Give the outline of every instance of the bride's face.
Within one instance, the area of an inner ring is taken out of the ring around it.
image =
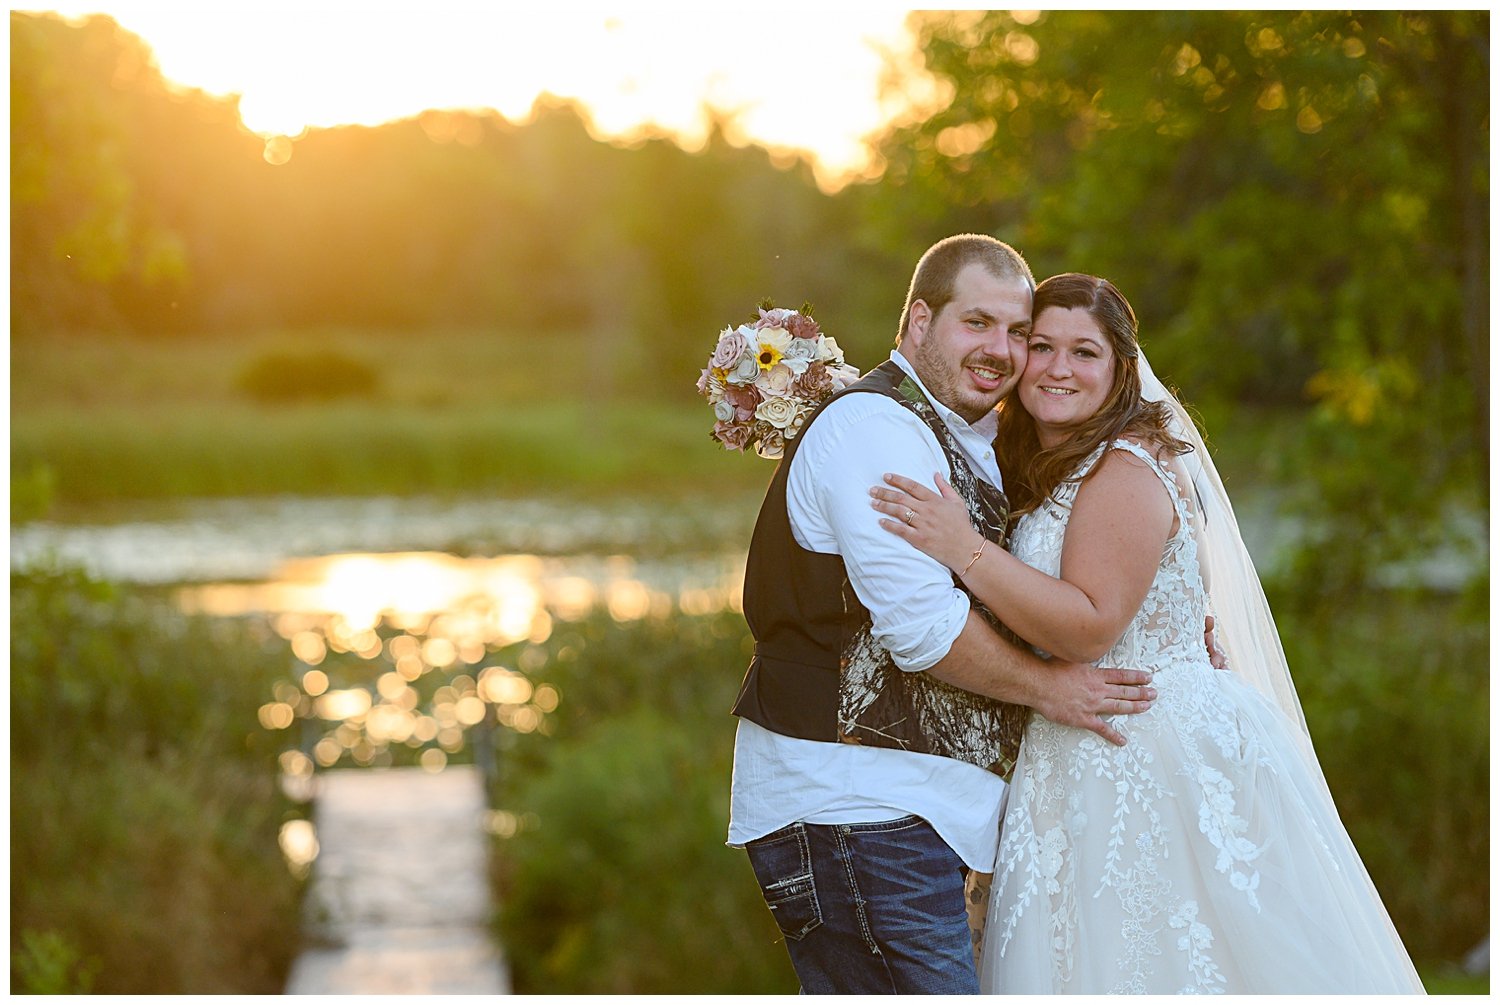
[[[1043,447],[1051,447],[1065,440],[1072,430],[1088,420],[1102,407],[1113,385],[1115,361],[1111,344],[1086,309],[1078,308],[1047,307],[1034,321],[1027,364],[1019,385],[1020,402],[1036,422],[1039,440]]]

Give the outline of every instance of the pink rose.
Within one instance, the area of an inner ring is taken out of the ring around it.
[[[731,369],[749,349],[749,341],[741,332],[731,329],[725,329],[713,351],[709,362],[711,367],[715,367],[725,370]]]
[[[719,421],[714,424],[712,432],[714,437],[724,444],[725,448],[739,451],[743,451],[749,440],[751,429],[749,424],[736,422],[730,423]]]
[[[754,385],[744,385],[726,384],[724,391],[724,399],[732,404],[736,410],[736,421],[748,421],[764,398]]]
[[[783,308],[758,308],[759,314],[759,320],[753,326],[758,329],[770,327],[781,327],[787,319],[797,313],[789,309]]]

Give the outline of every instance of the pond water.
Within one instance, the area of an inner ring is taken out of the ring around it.
[[[286,642],[290,671],[258,711],[262,726],[284,734],[283,781],[291,793],[303,793],[316,767],[416,764],[438,771],[453,757],[479,759],[495,728],[544,732],[561,696],[545,680],[546,645],[556,624],[602,614],[618,621],[739,610],[744,558],[759,497],[702,501],[577,500],[289,499],[188,502],[121,513],[105,523],[26,523],[11,529],[11,568],[56,563],[79,566],[102,578],[166,592],[184,612],[262,619]]]
[[[167,591],[185,612],[264,619],[288,646],[290,673],[259,710],[262,724],[288,736],[283,765],[289,784],[310,777],[315,766],[419,763],[437,771],[454,755],[470,756],[492,727],[544,732],[560,698],[545,680],[546,645],[556,624],[604,613],[617,622],[739,610],[745,555],[759,501],[758,494],[709,500],[439,499],[285,499],[194,502],[122,513],[100,523],[28,523],[11,528],[11,568],[61,561],[113,580]],[[1241,499],[1238,512],[1248,545],[1262,573],[1274,572],[1298,540],[1298,522],[1279,514],[1273,494]],[[1390,574],[1441,586],[1464,582],[1478,562],[1487,563],[1487,527],[1473,520],[1468,544]],[[501,650],[512,653],[510,666],[496,661]]]

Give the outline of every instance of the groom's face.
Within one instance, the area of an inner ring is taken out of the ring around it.
[[[935,315],[923,300],[913,302],[901,351],[913,365],[926,388],[934,397],[972,424],[993,409],[1015,385],[1026,365],[1032,298],[1030,286],[1023,277],[997,278],[980,263],[969,263],[956,276],[953,298]]]

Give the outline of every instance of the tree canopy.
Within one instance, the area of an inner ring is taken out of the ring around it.
[[[1381,536],[1428,545],[1411,531],[1458,493],[1488,502],[1488,12],[1098,12],[929,12],[915,21],[929,70],[948,86],[953,100],[930,119],[889,135],[882,147],[888,172],[871,206],[884,233],[919,219],[935,233],[961,228],[994,232],[1024,251],[1040,274],[1078,270],[1107,276],[1133,300],[1155,368],[1172,376],[1211,416],[1241,402],[1317,406],[1303,442],[1286,444],[1311,510],[1327,512],[1320,575],[1359,575]]]

